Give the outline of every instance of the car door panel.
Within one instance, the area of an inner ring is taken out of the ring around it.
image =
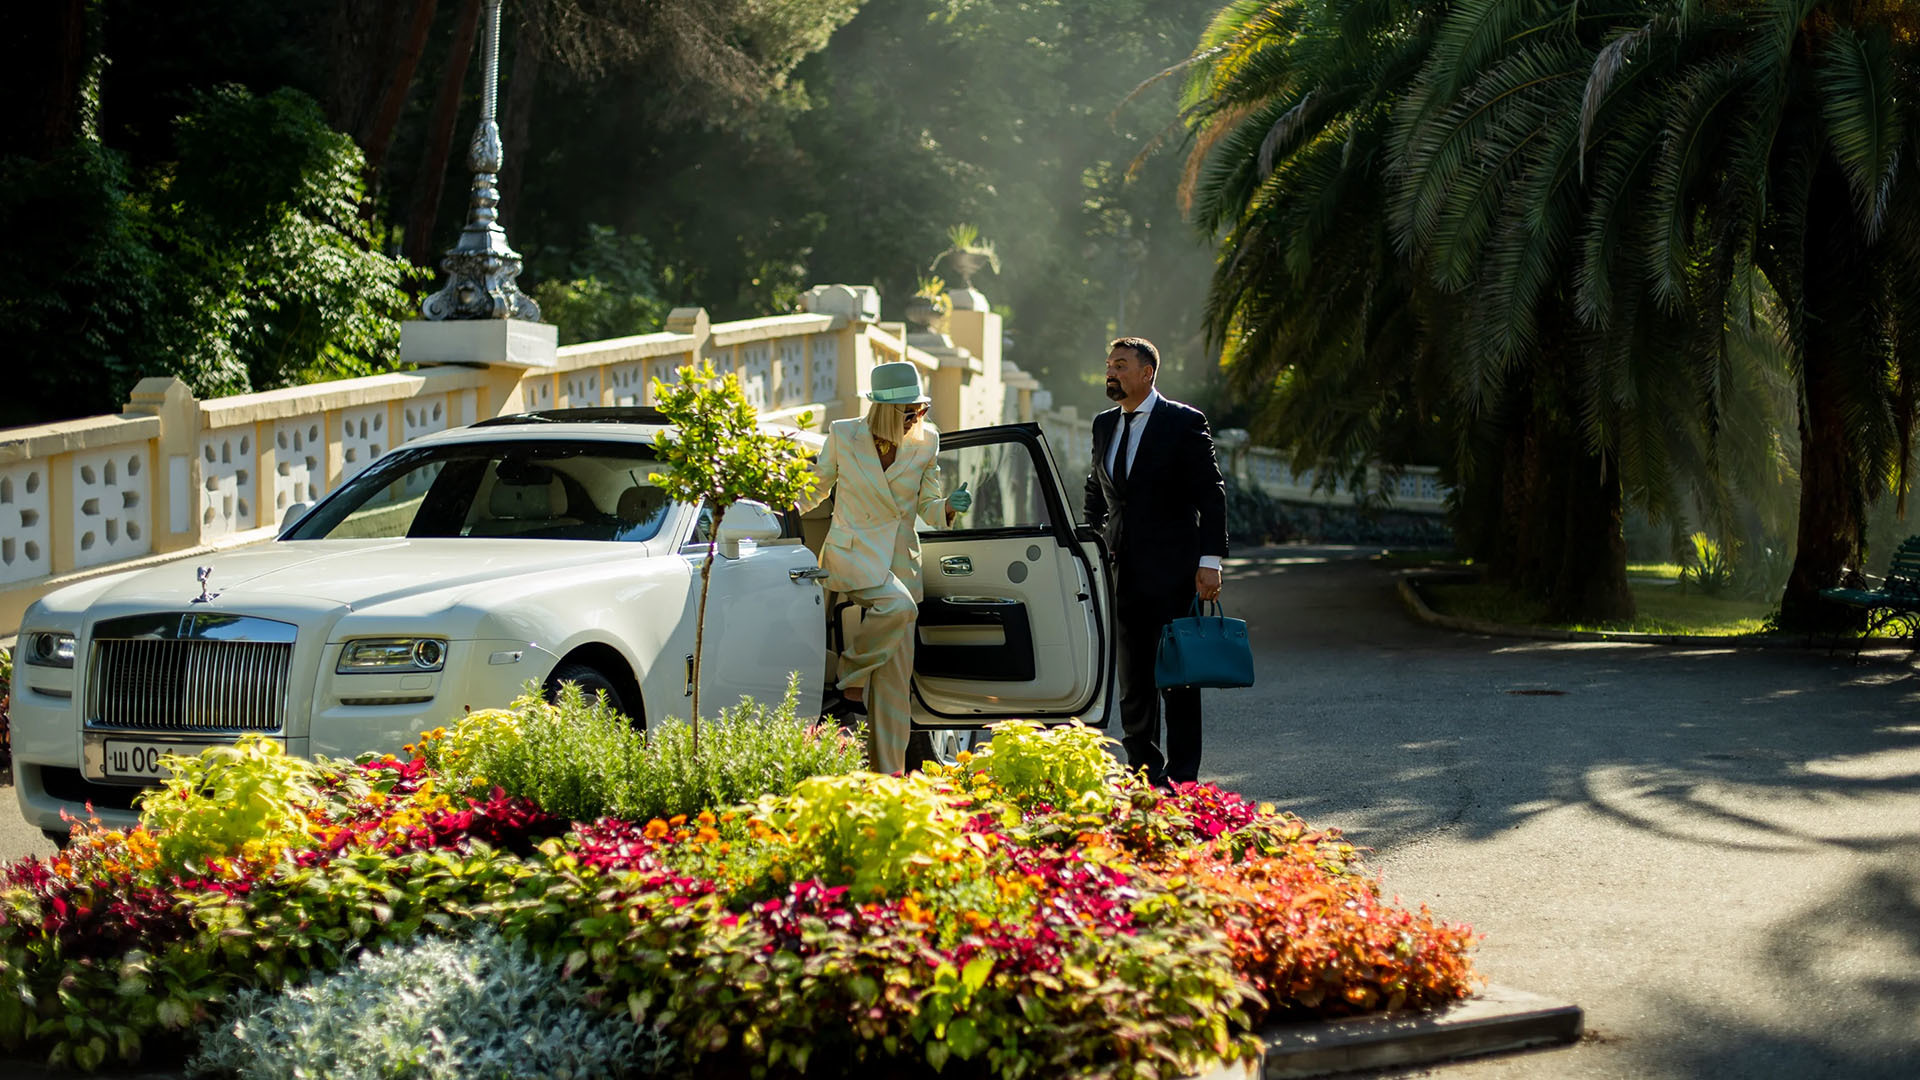
[[[924,678],[996,681],[1032,681],[1037,675],[1031,622],[1025,602],[1007,596],[956,595],[931,597],[919,609],[916,671]]]
[[[784,695],[790,674],[799,672],[801,710],[816,707],[820,699],[824,657],[823,593],[817,578],[808,572],[819,569],[815,555],[795,537],[758,544],[743,541],[738,557],[718,556],[710,577],[702,677],[703,713],[731,706],[745,695],[771,707]],[[707,558],[698,525],[680,550],[689,561],[696,606],[700,563]]]
[[[943,484],[948,491],[967,481],[975,506],[948,530],[921,530],[925,595],[918,619],[914,682],[915,725],[923,728],[973,727],[1012,717],[1105,723],[1112,686],[1111,604],[1104,556],[1097,535],[1076,525],[1043,437],[1034,425],[1015,425],[942,435]]]

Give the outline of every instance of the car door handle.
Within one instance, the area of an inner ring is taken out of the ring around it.
[[[947,556],[940,559],[940,563],[943,575],[950,576],[962,576],[971,575],[973,568],[970,557],[966,556]]]
[[[950,595],[940,598],[946,603],[958,606],[1005,606],[1018,605],[1020,601],[1003,597]]]
[[[789,569],[788,575],[791,581],[797,584],[826,578],[829,572],[820,567],[809,567]]]

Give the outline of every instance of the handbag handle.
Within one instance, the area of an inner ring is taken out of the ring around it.
[[[1217,599],[1210,601],[1202,601],[1196,593],[1191,603],[1189,617],[1202,617],[1208,614],[1205,605],[1210,604],[1212,617],[1223,617],[1223,608]]]

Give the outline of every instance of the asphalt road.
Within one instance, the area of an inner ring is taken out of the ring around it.
[[[1396,572],[1353,549],[1283,549],[1229,562],[1225,603],[1251,624],[1260,684],[1252,690],[1208,692],[1203,777],[1280,805],[1369,847],[1388,891],[1486,934],[1478,964],[1493,981],[1584,1006],[1590,1035],[1578,1046],[1388,1074],[1456,1079],[1920,1078],[1920,711],[1920,680],[1902,655],[1876,654],[1863,663],[1810,651],[1546,643],[1437,631],[1410,621],[1394,595]],[[49,844],[0,807],[0,858],[52,851]]]

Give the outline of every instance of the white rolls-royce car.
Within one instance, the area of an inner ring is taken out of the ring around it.
[[[699,577],[712,516],[701,507],[671,502],[649,479],[661,417],[649,408],[600,408],[513,415],[421,438],[381,458],[310,509],[296,508],[277,542],[80,583],[50,594],[28,609],[19,635],[11,717],[17,799],[28,822],[64,838],[63,811],[82,817],[87,803],[106,824],[131,823],[134,796],[161,778],[160,756],[261,732],[300,756],[395,752],[420,733],[472,709],[506,704],[530,681],[552,693],[566,680],[603,693],[635,721],[688,713]],[[1111,602],[1103,553],[1094,530],[1079,526],[1038,427],[1024,424],[943,434],[941,463],[948,488],[968,480],[976,501],[951,531],[922,531],[927,594],[920,616],[914,692],[915,727],[953,732],[1012,717],[1102,722],[1111,707]],[[796,671],[809,706],[835,678],[838,646],[860,609],[824,589],[816,555],[827,528],[828,505],[806,516],[740,503],[723,518],[708,607],[702,699],[708,709],[747,695],[774,702]]]

